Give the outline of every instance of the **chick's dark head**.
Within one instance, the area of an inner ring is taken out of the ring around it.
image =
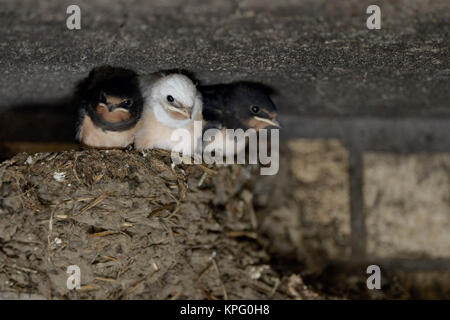
[[[239,123],[240,127],[247,128],[262,129],[271,126],[280,127],[279,123],[277,119],[277,108],[269,96],[266,88],[257,84],[243,82],[234,84],[230,89],[226,104],[231,108],[235,118]]]
[[[95,125],[106,130],[116,131],[120,131],[128,129],[134,126],[140,118],[143,110],[143,99],[137,74],[131,70],[106,66],[102,66],[92,70],[87,78],[81,87],[85,108]]]

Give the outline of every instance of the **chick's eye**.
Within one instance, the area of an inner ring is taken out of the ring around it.
[[[99,99],[99,100],[101,103],[105,103],[107,102],[106,95],[105,96],[104,92],[100,92]]]
[[[173,102],[174,100],[174,98],[170,95],[167,96],[167,101],[169,102]]]
[[[132,105],[132,100],[128,99],[126,100],[122,103],[124,105],[122,106],[128,107]]]
[[[256,114],[260,111],[260,108],[257,106],[253,105],[252,107],[251,105],[251,111]]]

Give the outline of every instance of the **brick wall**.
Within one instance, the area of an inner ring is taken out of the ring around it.
[[[450,298],[449,272],[450,268],[450,140],[446,134],[449,120],[419,119],[285,119],[288,128],[284,133],[284,142],[281,153],[280,175],[276,178],[262,178],[265,184],[273,184],[280,194],[272,198],[286,196],[289,200],[278,201],[273,200],[268,204],[260,203],[260,216],[262,220],[262,232],[268,235],[272,242],[268,246],[281,254],[280,267],[302,270],[306,274],[320,275],[325,284],[323,289],[337,294],[358,286],[357,294],[372,298],[393,297]],[[377,263],[382,269],[382,279],[384,286],[380,292],[369,292],[365,286],[366,266]],[[340,292],[334,290],[333,286],[342,288]],[[286,178],[291,183],[279,183]]]

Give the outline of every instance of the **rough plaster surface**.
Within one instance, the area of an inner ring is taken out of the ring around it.
[[[376,257],[407,258],[430,257],[435,258],[450,257],[450,154],[422,154],[400,155],[377,153],[364,154],[364,197],[366,222],[368,254]]]
[[[195,76],[205,82],[226,82],[236,80],[255,80],[274,86],[280,95],[275,98],[284,114],[389,116],[414,115],[450,115],[448,90],[450,78],[449,35],[450,2],[446,0],[427,0],[377,1],[382,11],[382,30],[366,29],[366,8],[373,2],[352,0],[337,1],[313,0],[291,1],[148,1],[143,0],[127,1],[77,1],[82,11],[81,30],[71,31],[66,28],[66,9],[73,1],[48,0],[44,2],[25,0],[3,0],[0,11],[0,110],[18,104],[43,102],[63,97],[69,94],[75,82],[85,76],[92,67],[105,63],[133,68],[144,74],[160,69],[182,68],[194,72]]]

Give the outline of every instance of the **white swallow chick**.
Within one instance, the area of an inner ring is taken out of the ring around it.
[[[135,148],[139,150],[148,149],[159,148],[178,152],[182,152],[188,148],[192,156],[197,149],[197,145],[201,143],[202,133],[201,127],[202,115],[202,98],[191,79],[184,75],[180,74],[171,74],[160,76],[153,76],[143,89],[144,101],[144,108],[141,120],[136,131],[135,140]],[[172,134],[179,129],[185,129],[189,132],[191,140],[189,147],[180,140],[172,139]],[[200,126],[199,130],[194,130],[194,121],[197,121]]]

